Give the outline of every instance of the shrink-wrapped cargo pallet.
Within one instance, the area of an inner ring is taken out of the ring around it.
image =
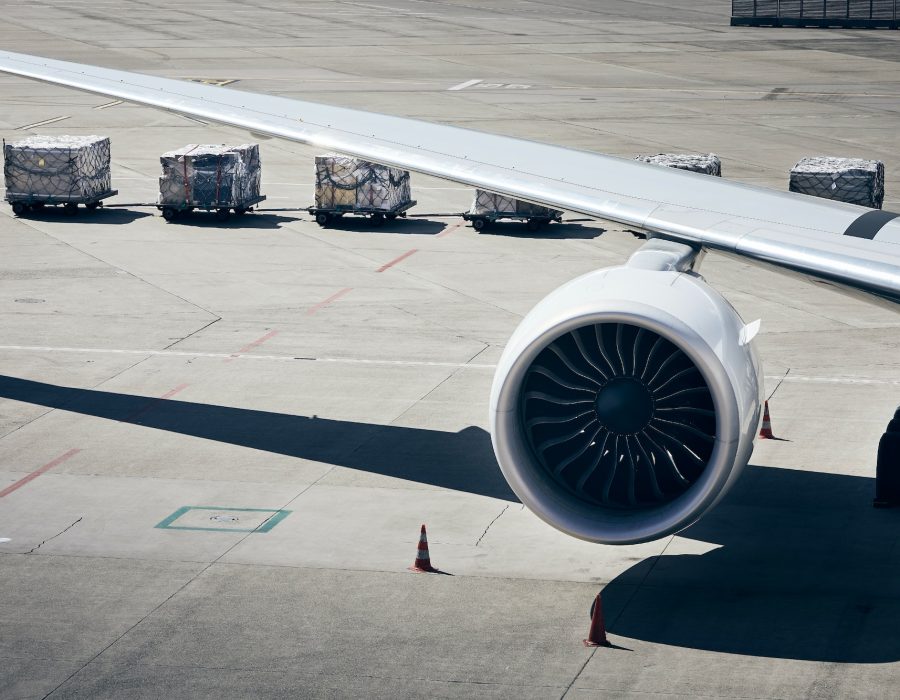
[[[477,189],[470,209],[464,218],[473,222],[473,227],[477,230],[482,230],[487,224],[500,219],[512,219],[527,220],[530,230],[536,230],[540,225],[561,219],[562,212],[503,195]]]
[[[790,170],[789,191],[880,209],[884,199],[884,165],[882,161],[831,157],[812,157],[802,159]]]
[[[635,156],[635,160],[653,164],[715,176],[721,176],[721,160],[715,153],[703,154],[663,154]]]
[[[177,212],[197,208],[208,210],[214,209],[224,218],[232,208],[237,214],[249,211],[253,205],[265,199],[260,194],[261,167],[258,144],[236,145],[190,144],[179,149],[164,153],[160,158],[162,174],[159,180],[159,196],[158,205],[167,219],[173,218]]]
[[[325,226],[334,218],[349,214],[369,215],[374,223],[381,224],[385,218],[390,219],[403,215],[416,203],[411,198],[410,177],[407,171],[340,155],[330,154],[315,157],[316,173],[315,206],[310,209],[319,224]]]
[[[37,208],[46,204],[67,204],[70,210],[76,209],[79,202],[95,208],[103,198],[116,194],[111,189],[110,158],[110,139],[102,136],[41,136],[37,135],[9,144],[4,143],[4,170],[7,201],[11,202],[17,214],[24,213],[26,206]]]

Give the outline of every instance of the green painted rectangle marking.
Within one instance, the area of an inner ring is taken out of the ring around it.
[[[293,511],[288,510],[252,508],[242,508],[211,506],[183,506],[157,524],[154,528],[174,530],[226,532],[265,533],[271,530]],[[253,528],[209,527],[179,525],[175,524],[180,518],[193,511],[213,511],[253,513],[271,513],[272,515],[264,520],[261,524]]]

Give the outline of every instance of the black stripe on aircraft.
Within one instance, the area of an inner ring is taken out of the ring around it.
[[[865,213],[852,222],[843,235],[873,240],[877,234],[886,224],[900,215],[892,212],[876,210]]]

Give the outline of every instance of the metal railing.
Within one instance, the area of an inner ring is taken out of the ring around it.
[[[898,7],[900,0],[732,0],[732,25],[799,26],[878,27],[897,29],[900,22],[898,15]]]

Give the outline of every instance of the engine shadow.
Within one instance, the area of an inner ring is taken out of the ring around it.
[[[363,423],[197,403],[67,387],[0,375],[0,397],[72,412],[335,465],[441,487],[517,502],[502,475],[494,457],[488,432],[472,425],[456,433],[435,430]]]
[[[726,499],[680,537],[722,545],[704,554],[674,554],[645,559],[604,587],[604,603],[612,610],[621,610],[610,626],[610,633],[653,643],[740,655],[848,663],[883,663],[900,661],[900,558],[894,548],[900,523],[900,512],[872,509],[874,479],[750,465]],[[668,550],[680,547],[677,539]]]

